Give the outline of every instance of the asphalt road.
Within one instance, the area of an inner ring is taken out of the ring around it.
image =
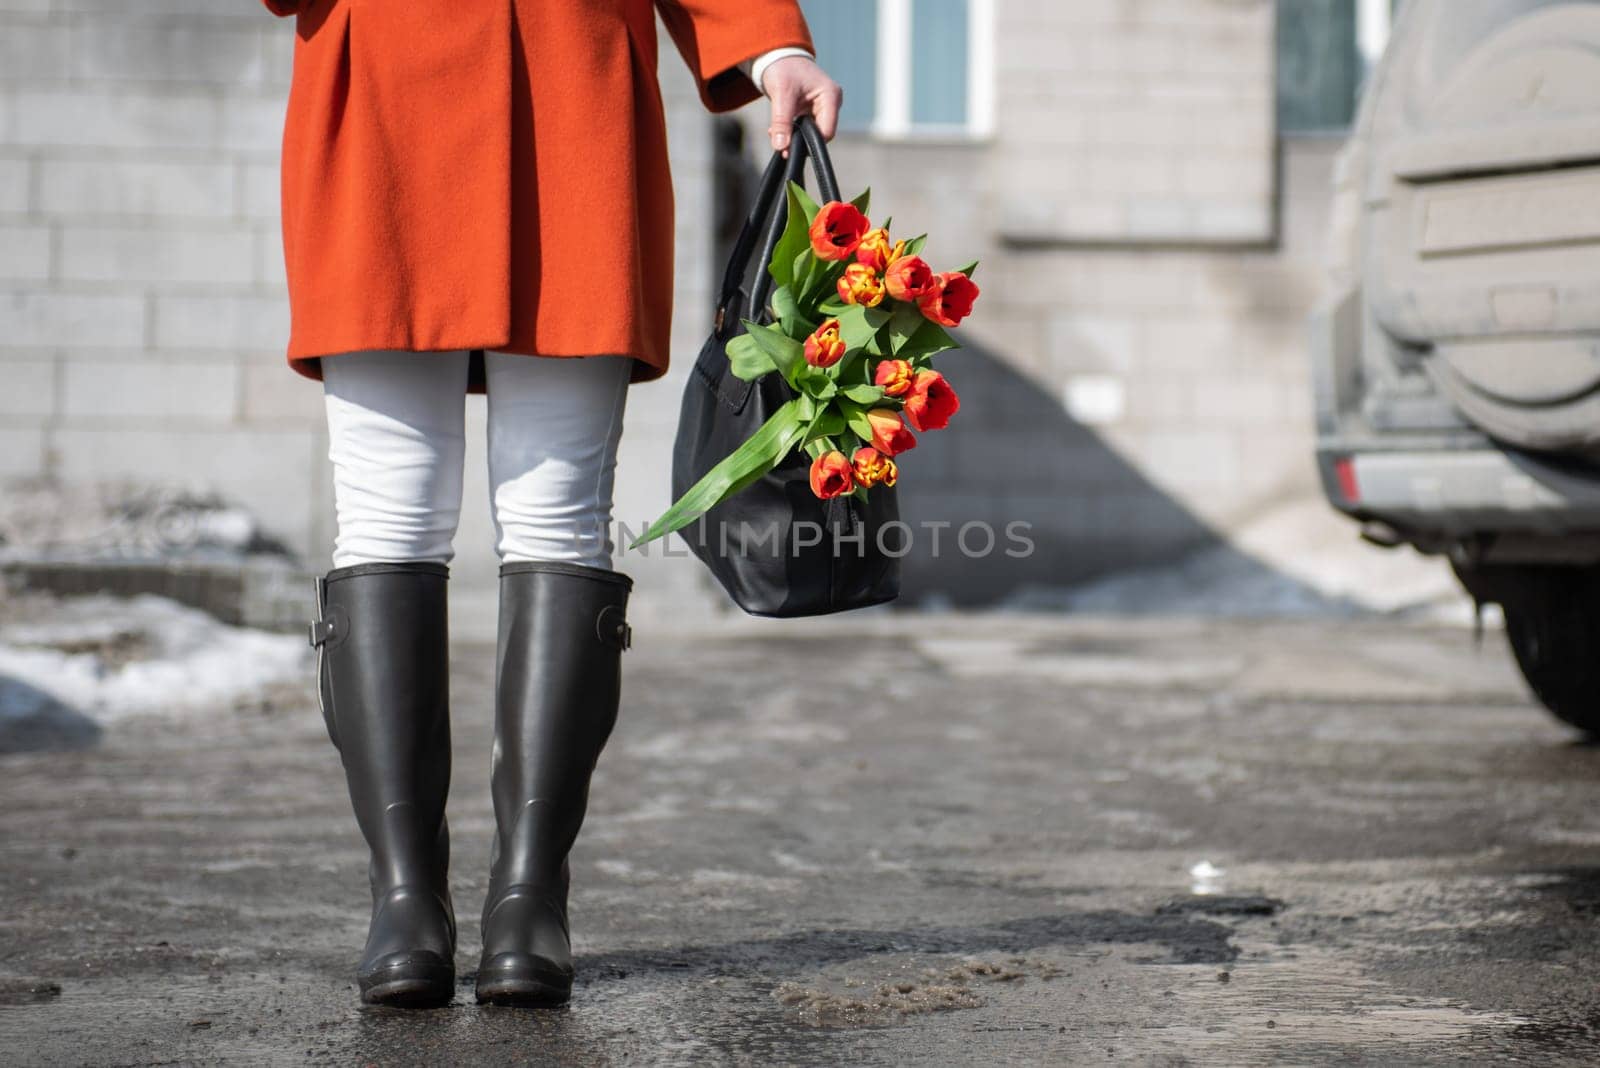
[[[489,646],[459,645],[455,662],[454,893],[463,924],[460,997],[449,1008],[422,1013],[360,1009],[350,973],[366,927],[365,858],[308,684],[203,716],[117,724],[93,750],[0,757],[0,1060],[15,1065],[224,1063],[957,1064],[1595,1063],[1600,1057],[1600,755],[1530,705],[1495,634],[1479,649],[1468,632],[1377,622],[1270,622],[879,616],[698,631],[641,629],[628,656],[624,715],[595,782],[591,819],[574,859],[579,986],[569,1008],[539,1013],[476,1007],[470,993],[488,848]]]

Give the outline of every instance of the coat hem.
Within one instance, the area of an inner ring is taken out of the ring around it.
[[[629,383],[640,384],[661,379],[667,372],[666,364],[637,353],[613,350],[603,350],[576,352],[539,352],[525,345],[503,344],[444,346],[418,348],[408,345],[371,344],[354,347],[333,348],[314,353],[291,350],[287,353],[287,362],[294,372],[313,381],[323,382],[321,360],[359,351],[383,350],[429,352],[469,351],[474,355],[470,367],[467,393],[486,393],[481,354],[487,352],[521,355],[539,358],[581,358],[605,356],[621,356],[631,358],[634,362]]]

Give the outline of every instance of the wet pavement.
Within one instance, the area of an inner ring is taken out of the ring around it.
[[[628,657],[624,715],[595,780],[591,818],[574,859],[573,919],[580,977],[572,1005],[552,1012],[478,1008],[470,995],[491,823],[486,786],[492,648],[462,643],[455,655],[454,893],[462,927],[460,996],[449,1008],[418,1013],[359,1008],[350,971],[365,930],[364,855],[308,682],[201,715],[118,721],[89,750],[0,756],[0,1059],[9,1064],[956,1064],[1596,1063],[1600,1050],[1600,752],[1531,706],[1496,635],[1373,621],[1245,623],[1205,620],[916,617],[883,613],[855,619],[688,630],[640,627]]]

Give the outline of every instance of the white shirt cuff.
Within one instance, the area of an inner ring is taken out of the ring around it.
[[[750,60],[746,60],[737,65],[742,70],[765,96],[765,88],[762,80],[766,69],[778,60],[792,56],[804,56],[812,59],[812,53],[802,47],[786,46],[766,52]]]

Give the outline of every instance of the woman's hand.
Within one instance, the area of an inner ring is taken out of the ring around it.
[[[787,158],[794,118],[803,113],[812,115],[824,140],[831,140],[836,131],[843,90],[812,58],[803,56],[789,56],[771,63],[762,74],[763,89],[771,103],[771,120],[768,131],[773,148]]]

